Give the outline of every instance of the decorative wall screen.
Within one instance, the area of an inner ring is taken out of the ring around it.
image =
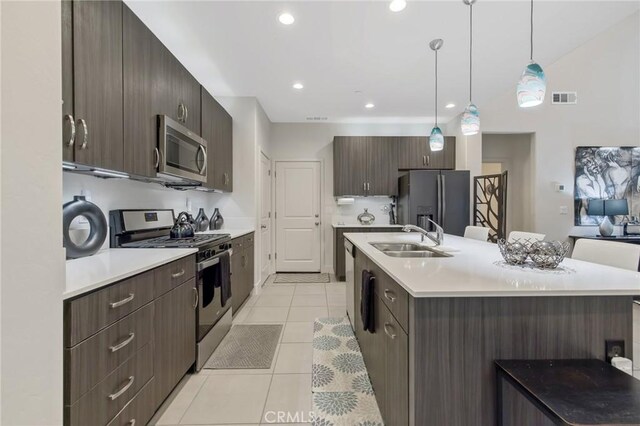
[[[478,176],[474,177],[474,225],[489,228],[489,241],[496,242],[502,238],[506,238],[506,226],[507,214],[506,210],[507,192],[508,172],[506,171],[501,174]]]

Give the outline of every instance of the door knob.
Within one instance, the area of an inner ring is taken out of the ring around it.
[[[315,222],[315,224],[317,227],[320,223],[321,222]]]
[[[265,229],[268,227],[265,225],[261,225],[261,229]]]

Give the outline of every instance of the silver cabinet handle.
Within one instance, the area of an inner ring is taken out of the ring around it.
[[[120,307],[129,303],[133,300],[134,300],[134,293],[130,293],[128,297],[119,301],[110,303],[110,306],[112,309]]]
[[[193,309],[197,309],[197,308],[199,304],[199,296],[198,289],[194,287],[193,289],[194,295],[194,300]]]
[[[80,145],[80,149],[86,149],[88,144],[88,129],[86,121],[83,119],[79,119],[80,125],[83,129],[83,142],[81,146]]]
[[[366,191],[366,182],[363,182],[363,191],[367,192]]]
[[[423,155],[423,166],[426,166],[426,155]]]
[[[426,165],[429,166],[430,164],[430,157],[428,154],[426,157]]]
[[[188,118],[188,106],[185,105],[184,108],[185,112],[184,119],[184,123],[186,123]]]
[[[172,275],[170,276],[175,279],[176,278],[183,276],[185,274],[185,270],[184,268],[179,271],[179,272],[170,274]]]
[[[135,333],[131,332],[133,333],[130,333],[128,338],[127,338],[122,342],[116,345],[112,346],[108,347],[112,353],[116,352],[125,347],[134,340],[135,336]]]
[[[202,168],[198,168],[200,174],[203,174],[206,169],[206,163],[207,157],[206,150],[203,145],[199,145],[196,157],[196,164],[197,162],[197,158],[199,158],[199,155],[201,151],[203,154],[203,166]]]
[[[370,189],[370,184],[371,183],[367,182],[367,190],[369,193]]]
[[[157,169],[158,169],[160,161],[160,155],[158,147],[154,148],[154,159],[155,157],[154,168]]]
[[[129,421],[129,425],[134,426],[135,426],[136,422],[136,419],[132,419]]]
[[[391,302],[395,302],[396,298],[396,297],[393,292],[388,289],[385,289],[384,291],[384,295],[386,299],[390,300]]]
[[[135,380],[135,376],[130,376],[127,383],[119,390],[118,391],[114,393],[109,395],[108,398],[113,401],[119,397],[127,391],[133,384]]]
[[[72,147],[74,143],[75,139],[76,129],[75,121],[72,115],[69,114],[64,116],[64,119],[69,122],[70,128],[70,135],[68,141],[64,144],[68,147]]]
[[[178,117],[177,115],[178,121],[185,123],[185,108],[184,104],[180,103],[178,105]]]
[[[383,327],[384,329],[385,334],[387,334],[391,339],[395,339],[396,338],[396,334],[390,333],[388,329],[389,328],[393,328],[390,323],[386,322],[385,322]]]

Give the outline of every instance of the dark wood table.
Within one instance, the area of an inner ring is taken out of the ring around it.
[[[496,416],[498,425],[503,425],[503,381],[510,383],[514,389],[524,396],[557,425],[612,425],[616,424],[633,425],[640,424],[640,381],[600,360],[594,359],[570,359],[568,360],[495,360],[497,376],[497,411]]]

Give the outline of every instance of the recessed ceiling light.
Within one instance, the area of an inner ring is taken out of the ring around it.
[[[394,12],[399,12],[405,9],[406,5],[406,0],[393,0],[389,5],[389,9]]]
[[[294,23],[295,19],[290,13],[286,12],[280,14],[278,18],[279,22],[283,24],[284,25],[290,25]]]
[[[295,89],[300,90],[304,88],[304,85],[302,83],[298,82],[297,82],[295,83],[294,83],[292,87]]]
[[[375,106],[375,104],[371,103],[367,103],[366,105],[365,103],[365,108],[370,109],[374,108]]]
[[[450,109],[454,108],[457,105],[454,103],[449,103],[447,104],[446,104],[445,108]]]

